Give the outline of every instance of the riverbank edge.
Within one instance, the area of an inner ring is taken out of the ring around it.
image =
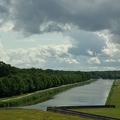
[[[106,100],[105,105],[110,105],[111,103],[111,99],[113,92],[113,88],[115,84],[115,80],[116,81],[115,79],[111,87],[110,91]]]
[[[92,82],[97,81],[94,79],[89,79],[91,80],[84,81],[77,83],[65,85],[61,86],[48,89],[40,91],[39,91],[32,93],[29,94],[25,96],[24,95],[20,97],[15,98],[11,98],[4,100],[0,102],[0,106],[1,108],[16,107],[31,105],[38,103],[43,102],[50,99],[55,95],[66,90],[74,87],[81,86],[86,84],[90,84]]]

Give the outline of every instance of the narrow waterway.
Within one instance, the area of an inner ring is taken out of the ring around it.
[[[110,79],[102,80],[104,79],[100,79],[96,81],[86,85],[73,88],[63,92],[54,96],[53,99],[51,99],[47,101],[33,105],[28,106],[24,106],[21,108],[30,108],[34,109],[47,110],[45,109],[49,106],[70,106],[91,105],[104,105],[106,101],[108,95],[114,80],[108,80]]]

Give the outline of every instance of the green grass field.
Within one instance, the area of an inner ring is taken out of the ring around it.
[[[30,109],[32,110],[24,109],[13,109],[9,110],[0,110],[0,120],[88,120],[90,119],[83,118],[72,116],[61,114],[49,112],[37,110],[34,110]]]
[[[96,108],[82,109],[77,109],[73,111],[76,111],[88,113],[100,115],[105,116],[117,118],[120,118],[120,80],[115,80],[114,84],[112,88],[112,92],[110,96],[109,101],[107,103],[111,105],[115,105],[117,107],[115,108]]]

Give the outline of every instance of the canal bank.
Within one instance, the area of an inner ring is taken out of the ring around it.
[[[79,86],[82,86],[86,84],[90,84],[92,82],[96,80],[92,79],[90,80],[84,81],[72,84],[64,85],[57,87],[55,87],[43,90],[37,91],[33,93],[31,93],[24,95],[14,97],[8,98],[7,98],[0,100],[0,107],[16,107],[30,105],[42,102],[50,99],[55,95],[68,89]]]
[[[114,87],[116,82],[116,80],[114,80],[114,81],[111,88],[106,101],[105,105],[111,105],[112,96]]]
[[[109,105],[113,104],[117,107],[115,108],[120,108],[120,80],[115,80],[111,90],[108,98],[106,104],[110,104]]]
[[[53,99],[48,100],[44,102],[33,105],[27,106],[22,107],[22,108],[31,109],[36,109],[45,110],[48,108],[46,107],[53,106],[77,106],[84,105],[82,106],[87,105],[104,105],[108,96],[110,90],[114,80],[110,80],[108,79],[106,80],[100,79],[96,81],[91,83],[92,84],[87,84],[87,85],[75,87],[58,94],[54,96],[53,95]]]

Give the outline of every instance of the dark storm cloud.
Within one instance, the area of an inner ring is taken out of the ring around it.
[[[109,30],[110,34],[114,34],[114,40],[115,39],[119,38],[115,36],[119,36],[120,30],[120,23],[119,25],[120,19],[120,0],[69,0],[12,0],[12,6],[11,4],[12,12],[11,10],[12,19],[14,22],[14,28],[12,28],[16,31],[20,31],[24,34],[28,34],[30,35],[34,34],[38,34],[46,32],[51,32],[55,31],[57,32],[61,32],[65,31],[65,26],[67,25],[71,25],[76,26],[80,29],[88,31],[90,31]],[[5,0],[4,5],[4,7],[0,5],[1,12],[3,13],[7,13],[8,11],[7,7],[5,7],[5,3],[6,4],[10,4],[10,0]],[[41,27],[45,27],[42,30]]]
[[[38,34],[43,32],[60,31],[63,29],[57,24],[65,24],[65,21],[68,22],[64,19],[66,19],[68,12],[66,15],[66,11],[64,5],[62,5],[62,2],[54,0],[17,0],[19,1],[14,1],[14,13],[15,25],[14,30],[20,31],[27,32],[31,34]],[[45,25],[46,27],[45,28],[42,32],[40,29],[40,28],[43,23]],[[46,24],[48,24],[49,24],[47,27]],[[48,23],[51,22],[53,23],[49,23],[51,24]]]
[[[0,3],[0,26],[2,26],[5,22],[9,20],[10,14],[9,9],[10,11],[10,7],[11,1],[9,0],[1,0]]]

